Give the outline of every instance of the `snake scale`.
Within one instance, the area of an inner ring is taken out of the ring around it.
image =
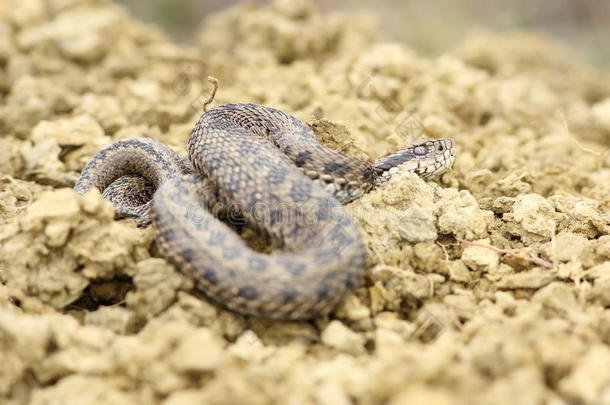
[[[365,262],[365,248],[356,225],[341,205],[358,198],[400,171],[411,171],[427,179],[451,167],[455,157],[454,142],[449,139],[436,139],[413,145],[371,163],[320,145],[310,128],[299,120],[279,110],[254,104],[224,104],[204,112],[192,130],[188,143],[188,159],[179,157],[174,151],[160,142],[149,138],[132,138],[116,142],[97,153],[83,170],[74,188],[81,195],[91,188],[97,188],[113,203],[119,216],[135,217],[142,224],[153,222],[159,252],[182,271],[194,279],[199,289],[219,303],[240,313],[276,319],[302,320],[326,314],[361,281]],[[230,208],[238,210],[245,220],[269,234],[283,249],[266,254],[251,249],[239,235],[217,217]]]

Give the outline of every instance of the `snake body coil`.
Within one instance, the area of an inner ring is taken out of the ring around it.
[[[102,150],[87,164],[75,186],[75,191],[82,193],[93,187],[100,189],[104,197],[115,205],[118,215],[136,217],[143,223],[150,217],[155,227],[156,239],[162,255],[195,280],[201,290],[220,303],[241,313],[280,319],[306,319],[327,313],[361,280],[365,259],[365,249],[357,227],[341,205],[358,198],[399,170],[408,170],[427,178],[448,168],[453,164],[455,152],[451,139],[437,139],[414,145],[370,163],[320,145],[309,127],[293,117],[275,109],[252,104],[224,104],[203,114],[193,129],[188,144],[189,160],[182,159],[160,142],[147,138],[133,138],[117,142]],[[283,245],[283,251],[269,254],[255,252],[228,226],[217,218],[219,212],[229,208],[236,208],[246,220],[264,230]]]

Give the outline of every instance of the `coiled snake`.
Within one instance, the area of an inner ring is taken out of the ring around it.
[[[119,215],[135,217],[143,224],[149,217],[154,226],[157,244],[162,255],[195,280],[199,288],[210,297],[229,308],[242,313],[277,319],[307,319],[327,313],[361,280],[365,261],[365,249],[357,227],[341,205],[356,199],[387,180],[395,173],[404,170],[426,177],[440,173],[453,165],[455,150],[451,139],[436,139],[413,145],[370,163],[320,145],[309,127],[295,118],[278,110],[253,104],[224,104],[205,112],[193,128],[188,144],[189,159],[183,159],[162,143],[148,138],[135,138],[119,141],[98,152],[84,168],[74,188],[81,195],[94,186],[102,191],[104,197],[114,204]],[[284,246],[281,251],[268,254],[253,251],[239,235],[216,216],[229,207],[236,208],[247,221],[263,229]]]

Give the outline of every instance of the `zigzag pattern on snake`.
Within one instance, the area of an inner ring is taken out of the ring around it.
[[[142,224],[152,221],[161,254],[194,280],[203,292],[224,306],[241,313],[276,319],[306,319],[326,314],[361,281],[365,262],[365,248],[356,225],[342,206],[384,183],[396,172],[410,171],[427,178],[442,172],[452,166],[455,156],[453,140],[436,139],[413,145],[371,163],[325,147],[318,143],[311,129],[299,120],[278,110],[253,104],[224,104],[205,112],[193,128],[188,144],[189,159],[182,158],[161,142],[147,138],[135,138],[119,141],[98,152],[84,168],[74,188],[79,194],[96,187],[115,205],[118,216],[134,217]],[[265,231],[282,244],[282,251],[266,254],[254,251],[227,225],[217,218],[227,207],[236,208],[247,221]]]

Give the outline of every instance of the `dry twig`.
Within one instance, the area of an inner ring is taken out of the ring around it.
[[[536,257],[526,256],[521,255],[511,250],[503,249],[490,245],[465,240],[460,238],[456,238],[457,241],[467,245],[480,247],[489,249],[502,254],[506,254],[521,260],[527,261],[548,269],[554,269],[553,264],[545,260]]]
[[[558,113],[562,121],[563,127],[566,135],[578,148],[584,152],[591,154],[595,156],[599,167],[601,167],[603,157],[601,152],[594,150],[583,145],[579,139],[575,135],[571,133],[565,116],[561,110],[557,110]]]
[[[203,103],[203,108],[204,112],[207,111],[207,106],[212,103],[214,99],[219,86],[219,81],[215,77],[209,76],[208,76],[207,80],[211,83],[213,87],[210,93],[207,97],[205,101]]]

